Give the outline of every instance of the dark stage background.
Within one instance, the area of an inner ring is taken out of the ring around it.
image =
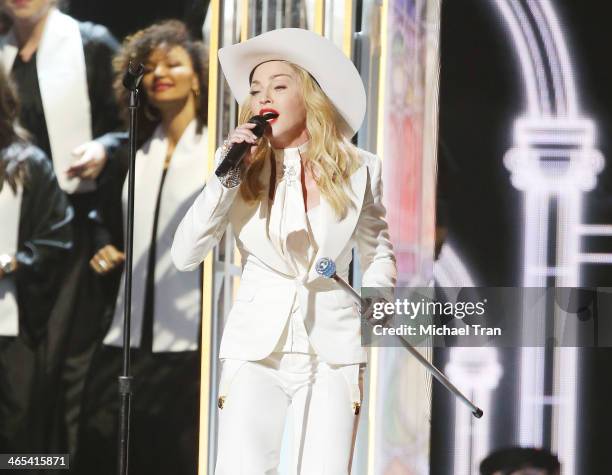
[[[524,107],[522,76],[511,39],[493,0],[447,0],[442,2],[441,41],[441,71],[439,148],[441,213],[440,220],[447,223],[449,234],[448,240],[463,258],[478,286],[520,286],[522,275],[523,230],[522,225],[522,194],[511,185],[509,172],[501,160],[512,145],[513,121],[522,114]],[[609,60],[609,50],[612,40],[610,22],[612,7],[608,2],[576,0],[556,0],[552,3],[560,18],[573,62],[579,101],[583,115],[594,120],[597,128],[597,147],[605,157],[606,165],[598,177],[598,187],[585,197],[583,224],[612,224],[612,65]],[[612,362],[612,351],[608,349],[583,349],[579,374],[581,408],[577,408],[580,445],[578,474],[600,475],[612,473],[612,457],[608,435],[612,425],[612,380],[609,376]],[[504,376],[492,398],[503,403],[490,415],[497,430],[492,435],[494,447],[515,443],[513,436],[516,423],[512,415],[515,398],[511,383],[517,352],[506,351],[501,354]],[[431,462],[433,475],[450,473],[445,469],[452,461],[453,432],[447,425],[453,406],[445,393],[434,391]],[[582,266],[582,286],[612,286],[612,266]],[[590,238],[588,252],[612,252],[612,238]],[[437,364],[444,366],[448,355],[439,353],[436,357]]]
[[[125,36],[160,20],[173,18],[181,20],[188,24],[190,30],[194,36],[201,38],[204,19],[209,0],[108,0],[101,1],[80,0],[64,0],[62,10],[79,20],[90,21],[104,25],[120,40]]]

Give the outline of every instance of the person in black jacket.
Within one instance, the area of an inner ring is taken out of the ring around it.
[[[0,63],[15,82],[21,106],[20,122],[32,136],[34,142],[49,158],[60,186],[68,195],[75,212],[74,224],[75,240],[58,300],[49,322],[50,349],[46,366],[55,387],[50,387],[48,397],[56,399],[56,422],[50,450],[57,452],[75,452],[83,385],[95,346],[100,341],[106,324],[105,313],[114,299],[112,282],[97,275],[89,266],[89,261],[96,252],[111,241],[113,232],[101,224],[100,202],[120,214],[119,206],[105,199],[105,189],[96,185],[96,170],[90,167],[92,161],[85,151],[94,138],[121,127],[117,106],[112,91],[112,58],[120,45],[103,26],[78,22],[57,9],[55,0],[33,0],[26,2],[11,0],[0,0],[0,6],[12,24],[7,33],[0,38]],[[83,171],[83,163],[89,164]]]
[[[50,162],[43,151],[29,143],[22,132],[15,125],[18,102],[4,72],[0,68],[0,220],[2,227],[0,240],[0,453],[31,453],[45,450],[45,415],[49,408],[45,395],[47,384],[43,363],[48,353],[48,322],[59,287],[62,264],[71,248],[73,235],[71,225],[73,213],[66,196],[59,187]]]

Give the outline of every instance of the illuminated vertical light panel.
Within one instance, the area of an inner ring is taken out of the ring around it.
[[[452,348],[449,352],[449,361],[444,370],[449,378],[469,399],[473,401],[487,414],[491,413],[493,393],[497,387],[503,372],[502,367],[498,360],[498,349],[489,347],[472,347],[468,348]],[[479,462],[489,453],[491,427],[490,416],[475,421],[470,411],[466,409],[464,404],[456,399],[454,410],[454,424],[449,430],[454,433],[453,462],[452,475],[469,475],[478,473]],[[474,282],[463,262],[451,245],[445,244],[434,267],[434,276],[440,288],[445,289],[445,301],[455,301],[457,295],[450,295],[450,289],[460,287],[475,287]]]
[[[470,399],[475,401],[485,414],[491,414],[493,393],[496,389],[503,373],[496,348],[486,347],[472,347],[468,348],[452,348],[449,352],[449,361],[445,368],[445,372],[451,381]],[[480,461],[489,453],[490,445],[491,424],[489,416],[475,421],[472,415],[458,399],[454,407],[455,415],[453,427],[448,429],[454,433],[453,459],[452,475],[469,475],[477,473]],[[445,301],[455,301],[457,295],[450,295],[450,288],[465,287],[474,287],[475,283],[470,275],[461,258],[450,244],[445,244],[434,267],[434,276],[440,288],[445,289]]]
[[[354,6],[353,4],[354,0],[344,0],[344,12],[343,35],[342,48],[347,57],[352,58],[353,50],[353,37],[355,30],[354,25],[355,21],[354,14]]]
[[[249,37],[249,0],[240,0],[240,11],[239,15],[240,21],[240,42],[246,41]]]
[[[376,440],[377,431],[376,428],[376,411],[378,404],[377,398],[379,374],[378,375],[379,359],[379,350],[375,347],[371,347],[368,357],[368,364],[370,368],[368,395],[369,404],[368,411],[368,458],[367,475],[376,475],[375,468]],[[387,28],[388,0],[382,0],[380,19],[380,59],[378,81],[379,86],[378,93],[377,141],[376,139],[377,151],[377,155],[384,160],[384,150],[383,146],[384,128],[384,116],[385,90],[387,59]]]
[[[321,35],[324,35],[325,17],[325,0],[315,0],[315,4],[314,9],[315,7],[314,18],[314,27],[313,31]]]
[[[496,348],[483,347],[479,348],[472,347],[468,348],[451,348],[450,353],[450,359],[444,371],[449,378],[469,399],[474,400],[483,411],[488,414],[491,406],[492,394],[498,385],[502,375],[502,368],[498,360],[498,353]],[[464,404],[458,398],[455,402],[454,455],[454,464],[452,474],[457,475],[469,475],[478,473],[479,462],[489,453],[490,429],[490,424],[488,420],[474,419],[472,413],[466,409]]]
[[[505,156],[505,165],[511,172],[512,184],[524,193],[524,286],[577,286],[580,281],[580,263],[586,261],[580,251],[581,221],[581,206],[583,194],[595,186],[597,174],[602,170],[603,158],[595,148],[595,127],[592,121],[580,115],[570,56],[557,15],[548,0],[496,0],[496,4],[506,23],[517,52],[523,75],[527,103],[525,115],[516,121],[514,127],[514,146]],[[546,398],[544,390],[545,367],[544,350],[540,348],[522,348],[518,442],[522,445],[544,445],[544,405],[552,402],[551,449],[558,453],[567,474],[573,474],[575,469],[577,391],[576,384],[578,351],[574,348],[559,348],[554,351],[553,384],[554,398]],[[534,315],[525,309],[524,318],[538,318],[556,310],[543,304]],[[607,229],[590,228],[590,235]],[[556,231],[554,236],[548,235],[551,223]],[[607,255],[600,255],[601,263],[605,263]],[[554,250],[554,257],[548,257],[551,246]]]
[[[423,161],[422,185],[424,190],[437,190],[438,152],[438,131],[440,80],[440,37],[441,1],[429,1],[425,21],[428,26],[425,32],[427,47],[426,54],[425,77],[424,82],[429,86],[425,88],[425,104],[423,121],[424,125],[423,156],[429,158]],[[436,193],[422,193],[422,209],[429,211],[421,213],[421,226],[419,266],[424,282],[430,282],[433,278],[434,257],[435,251],[436,217]]]
[[[376,152],[383,160],[384,199],[390,236],[394,246],[398,271],[398,286],[418,285],[431,280],[433,257],[433,215],[435,200],[435,146],[437,122],[437,78],[439,63],[439,1],[414,1],[390,0],[381,3],[380,26],[380,71],[376,81],[379,86],[377,97]],[[369,392],[369,473],[403,473],[426,474],[429,470],[431,379],[426,369],[402,348],[379,348],[371,350],[370,364],[372,381]],[[431,358],[431,351],[424,347],[421,352],[427,360]]]
[[[199,443],[198,472],[201,475],[209,474],[209,457],[211,440],[209,436],[211,402],[210,399],[211,389],[210,385],[216,383],[211,380],[211,361],[212,357],[211,346],[212,310],[214,259],[213,253],[209,253],[203,264],[203,272],[201,340],[200,398]],[[217,52],[219,47],[220,13],[219,0],[211,0],[209,11],[211,18],[211,29],[209,49],[209,86],[208,117],[216,118],[218,110],[217,98],[218,82]],[[208,122],[208,164],[207,169],[209,174],[214,168],[214,156],[216,148],[217,125],[215,119]]]
[[[503,17],[515,49],[521,70],[526,101],[524,113],[514,124],[514,147],[504,156],[504,163],[511,172],[512,184],[524,193],[523,283],[524,287],[575,286],[580,284],[580,264],[612,264],[612,253],[583,253],[580,248],[582,236],[612,236],[612,225],[581,225],[583,194],[595,187],[597,175],[603,167],[603,159],[595,144],[595,124],[580,113],[570,56],[558,18],[549,0],[496,0],[495,4]],[[521,353],[518,444],[540,446],[544,444],[545,424],[550,424],[551,450],[558,453],[567,475],[576,473],[576,449],[577,368],[579,353],[575,348],[559,348],[554,351],[553,368],[545,367],[545,351],[541,348],[523,348]],[[434,271],[436,280],[443,286],[469,280],[469,273],[454,250],[446,244]],[[523,318],[536,318],[556,310],[543,305],[535,311],[526,309]],[[547,369],[553,373],[553,397],[545,396],[544,383]],[[455,458],[455,473],[466,473],[468,461]],[[544,421],[545,405],[552,405],[552,421]],[[463,452],[462,442],[458,438],[455,452]],[[554,258],[549,258],[550,248],[554,249]],[[462,426],[462,421],[458,418],[455,425]],[[548,235],[553,224],[554,235]],[[454,364],[452,355],[449,367]]]
[[[204,260],[202,327],[202,348],[200,412],[199,473],[206,474],[214,472],[217,438],[217,411],[216,402],[219,367],[218,356],[218,349],[220,330],[231,306],[232,296],[237,287],[240,268],[237,264],[239,257],[234,245],[232,233],[228,229],[223,240]],[[236,108],[232,105],[227,111],[221,107],[228,92],[225,88],[223,79],[218,68],[217,53],[220,48],[239,39],[240,31],[240,8],[245,5],[242,0],[236,0],[221,2],[217,0],[209,4],[203,31],[210,52],[209,61],[209,90],[208,117],[215,117],[208,122],[208,161],[209,174],[214,168],[214,153],[219,142],[227,131],[226,127],[228,123],[234,124],[236,117]]]

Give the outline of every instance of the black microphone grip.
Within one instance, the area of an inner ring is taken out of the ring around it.
[[[215,171],[215,174],[219,177],[223,177],[232,169],[239,165],[249,149],[254,144],[245,141],[233,144]],[[267,114],[253,116],[247,122],[256,124],[257,125],[250,130],[259,138],[263,137],[267,124],[267,120],[278,117],[278,114],[272,113],[265,113]]]

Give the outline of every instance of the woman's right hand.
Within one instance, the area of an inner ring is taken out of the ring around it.
[[[113,245],[106,245],[98,251],[90,261],[90,266],[98,275],[105,275],[119,266],[125,261],[125,254],[120,251]]]
[[[238,126],[233,132],[231,132],[228,138],[224,143],[224,147],[231,148],[233,144],[245,142],[253,144],[245,155],[243,160],[245,172],[249,168],[252,162],[257,146],[258,137],[251,131],[257,124],[247,122]]]
[[[84,179],[95,179],[99,176],[107,162],[108,157],[104,145],[96,140],[92,140],[77,147],[72,151],[73,156],[78,158],[66,171],[66,175],[70,178],[77,177]]]

